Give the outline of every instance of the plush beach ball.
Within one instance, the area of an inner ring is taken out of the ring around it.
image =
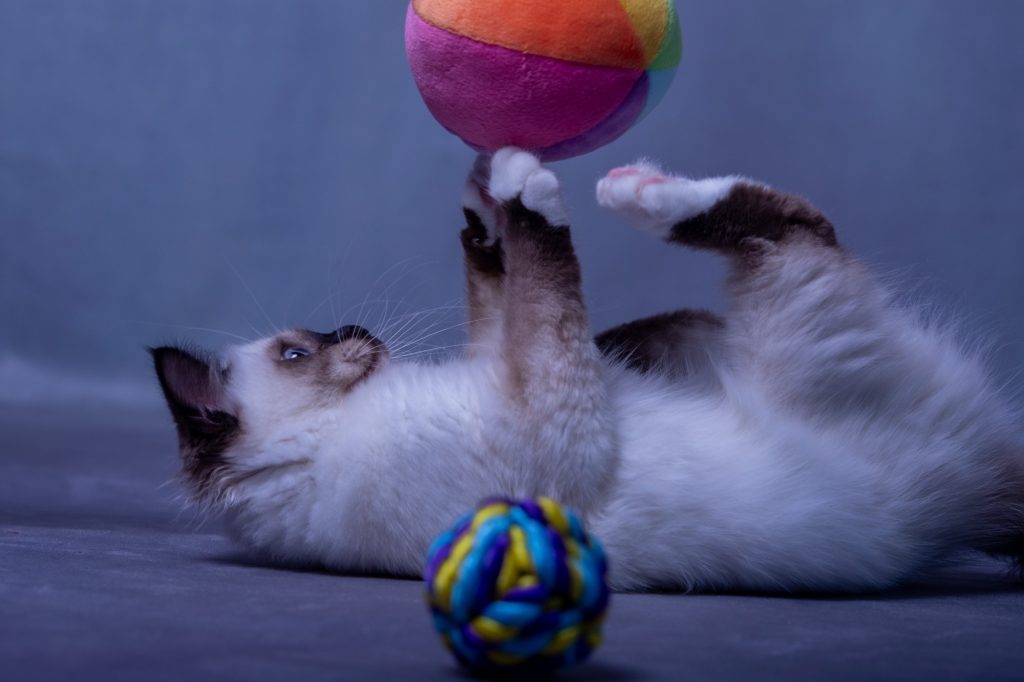
[[[406,47],[414,78],[431,113],[444,127],[478,150],[494,151],[508,144],[531,150],[550,161],[587,153],[618,138],[655,106],[669,86],[681,56],[681,36],[673,0],[412,0],[407,14]]]
[[[607,564],[600,544],[585,532],[577,516],[549,498],[530,500],[489,499],[461,518],[430,546],[425,573],[426,595],[436,629],[459,662],[476,671],[505,668],[551,670],[584,661],[601,641],[601,629],[610,597],[606,581]]]

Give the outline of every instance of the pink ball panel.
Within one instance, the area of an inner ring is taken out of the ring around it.
[[[588,153],[612,142],[629,130],[640,118],[644,111],[649,98],[650,86],[647,72],[637,82],[624,102],[610,116],[579,136],[547,148],[537,150],[540,157],[547,161],[556,161]]]
[[[428,107],[440,123],[474,147],[492,150],[508,145],[540,150],[580,137],[616,114],[628,100],[645,71],[577,64],[556,59],[520,53],[453,34],[433,26],[421,19],[410,6],[406,29],[407,52],[414,77]]]

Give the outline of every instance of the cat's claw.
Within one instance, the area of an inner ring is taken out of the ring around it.
[[[598,203],[603,207],[612,210],[632,225],[666,238],[673,226],[707,211],[728,194],[736,183],[745,180],[738,176],[730,176],[697,180],[665,174],[654,164],[643,162],[614,169],[598,182],[596,190]]]
[[[490,241],[496,236],[498,228],[498,208],[497,203],[491,196],[488,189],[491,159],[487,154],[478,155],[467,179],[463,194],[462,204],[464,210],[473,214],[479,219],[486,231],[486,236],[480,237],[482,241],[486,242]]]
[[[489,188],[490,195],[497,201],[503,203],[519,198],[525,207],[540,214],[553,226],[568,225],[568,218],[558,180],[553,172],[543,167],[538,158],[530,153],[514,147],[507,147],[496,152],[492,160]]]

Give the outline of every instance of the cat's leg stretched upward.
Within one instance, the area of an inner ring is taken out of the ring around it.
[[[908,538],[920,543],[922,556],[961,544],[1024,558],[1024,466],[1015,414],[993,386],[982,363],[968,354],[948,335],[930,327],[898,303],[867,269],[839,246],[831,222],[809,202],[737,176],[697,180],[669,175],[649,163],[612,170],[597,186],[598,201],[638,227],[674,243],[721,253],[731,259],[730,308],[723,318],[723,373],[739,378],[763,400],[824,428],[863,438],[864,459],[879,462],[887,477],[879,484],[900,492],[892,500],[906,524]]]
[[[499,222],[505,219],[504,213],[488,191],[491,160],[486,154],[477,157],[466,183],[463,198],[463,212],[466,224],[460,235],[464,252],[467,292],[468,316],[468,352],[470,356],[492,355],[500,350],[503,332],[505,267],[501,239],[498,235]]]
[[[461,235],[466,257],[472,353],[495,363],[504,414],[492,426],[495,448],[517,474],[512,485],[519,494],[552,494],[586,512],[603,497],[615,471],[616,453],[612,420],[598,351],[591,336],[581,288],[581,279],[558,179],[530,153],[510,147],[478,160],[468,181],[463,203],[467,224]]]
[[[641,164],[612,170],[598,185],[598,201],[636,226],[670,242],[724,254],[732,263],[728,286],[731,308],[724,317],[724,342],[730,365],[765,388],[773,399],[822,414],[851,406],[879,405],[900,396],[893,383],[907,380],[899,374],[911,368],[917,350],[900,344],[900,333],[917,327],[903,315],[894,315],[888,292],[858,262],[839,247],[832,224],[809,202],[737,176],[696,180],[664,174],[656,166]]]

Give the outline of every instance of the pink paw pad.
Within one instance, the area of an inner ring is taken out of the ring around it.
[[[607,177],[610,178],[616,178],[627,177],[637,175],[642,172],[640,168],[631,166],[616,168],[608,172]]]
[[[637,191],[640,192],[645,188],[652,185],[657,185],[662,184],[666,182],[666,178],[663,176],[651,176],[640,181],[637,187]]]

